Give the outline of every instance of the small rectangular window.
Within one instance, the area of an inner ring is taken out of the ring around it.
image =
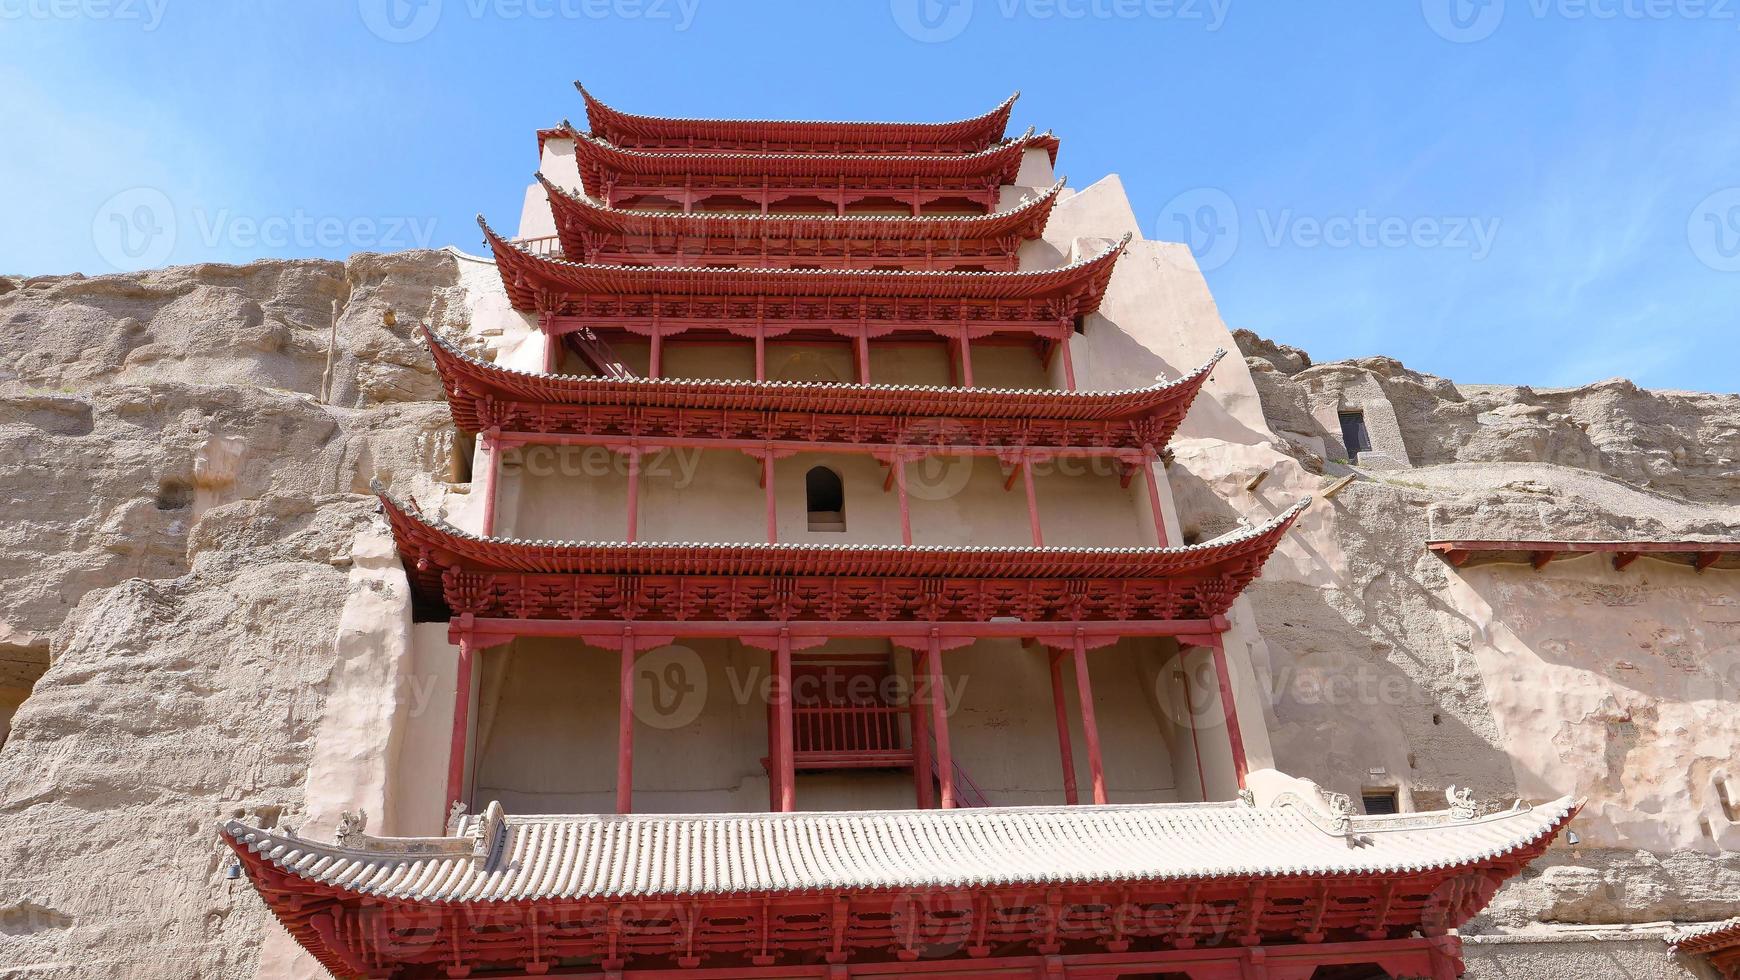
[[[1346,449],[1349,462],[1357,462],[1359,453],[1370,451],[1371,445],[1363,411],[1339,412],[1339,419],[1343,444]]]
[[[1369,815],[1391,815],[1399,812],[1397,791],[1393,790],[1378,790],[1362,792],[1362,801],[1365,813]]]

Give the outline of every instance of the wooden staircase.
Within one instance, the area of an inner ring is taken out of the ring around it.
[[[621,379],[638,377],[623,363],[621,358],[610,345],[589,328],[582,327],[563,335],[565,345],[602,376]]]

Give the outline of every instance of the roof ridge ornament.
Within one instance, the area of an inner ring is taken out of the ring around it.
[[[1472,788],[1452,785],[1445,790],[1445,796],[1453,820],[1466,821],[1475,819],[1480,814],[1480,807],[1476,800]]]
[[[367,810],[359,807],[356,811],[341,810],[337,827],[334,834],[334,846],[350,848],[361,846],[366,838],[365,832],[368,819]]]
[[[471,826],[472,856],[486,865],[493,865],[506,847],[506,822],[504,809],[498,801],[492,801],[486,808],[484,812]]]

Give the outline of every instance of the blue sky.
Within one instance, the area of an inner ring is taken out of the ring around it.
[[[1193,240],[1227,321],[1307,349],[1319,360],[1381,353],[1458,381],[1571,385],[1622,374],[1649,386],[1736,391],[1740,260],[1740,0],[676,0],[302,0],[225,4],[188,0],[0,0],[0,201],[6,206],[0,273],[111,272],[115,266],[347,254],[363,248],[454,244],[477,252],[476,211],[512,228],[535,160],[534,129],[583,115],[574,78],[626,111],[713,116],[948,119],[979,112],[1020,88],[1014,127],[1054,128],[1064,140],[1058,168],[1078,187],[1119,172],[1149,237]]]

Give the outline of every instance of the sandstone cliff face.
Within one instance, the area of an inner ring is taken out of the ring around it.
[[[211,827],[220,816],[243,815],[269,823],[294,819],[302,803],[308,745],[321,715],[353,540],[374,518],[369,479],[440,480],[451,468],[451,430],[432,369],[410,332],[417,317],[445,321],[458,275],[451,255],[428,252],[358,256],[347,262],[262,262],[242,267],[204,266],[99,278],[39,278],[0,289],[0,492],[9,519],[0,525],[0,688],[27,689],[0,756],[0,973],[48,976],[251,976],[266,916],[244,881],[227,880]],[[334,301],[339,313],[330,405],[319,402]],[[389,306],[403,314],[395,327],[383,322]]]
[[[331,818],[332,802],[309,797],[312,745],[342,699],[375,689],[340,675],[371,670],[342,625],[404,601],[359,602],[359,592],[389,592],[390,564],[365,491],[371,477],[437,500],[461,466],[435,376],[411,329],[423,317],[460,335],[480,299],[451,255],[407,253],[349,260],[190,267],[136,275],[0,280],[0,488],[9,518],[0,527],[0,722],[21,699],[0,758],[0,972],[48,976],[254,976],[267,916],[247,882],[227,879],[212,823],[223,815],[304,828]],[[1381,358],[1315,366],[1304,352],[1240,334],[1247,363],[1224,365],[1216,398],[1250,400],[1247,371],[1268,422],[1245,420],[1262,445],[1235,444],[1209,426],[1180,441],[1170,473],[1183,527],[1198,538],[1224,532],[1249,513],[1284,507],[1298,487],[1352,473],[1334,421],[1338,407],[1362,407],[1384,445],[1335,498],[1315,505],[1250,596],[1268,655],[1257,666],[1278,766],[1343,792],[1395,786],[1407,807],[1437,809],[1448,786],[1472,786],[1480,797],[1588,795],[1581,848],[1561,847],[1505,891],[1478,928],[1491,934],[1552,924],[1616,924],[1726,916],[1740,888],[1734,761],[1740,749],[1740,607],[1732,574],[1637,566],[1624,577],[1595,566],[1455,572],[1425,549],[1431,537],[1731,536],[1740,519],[1740,398],[1640,390],[1618,381],[1565,392],[1455,385]],[[1471,943],[1471,976],[1593,976],[1592,959],[1545,946],[1493,955]],[[1631,977],[1686,976],[1655,938],[1611,947]]]
[[[1315,365],[1305,353],[1241,331],[1237,336],[1281,450],[1324,481],[1354,473],[1355,481],[1322,505],[1329,518],[1310,541],[1342,556],[1338,575],[1306,581],[1266,574],[1249,592],[1270,650],[1267,681],[1277,765],[1348,793],[1397,786],[1404,801],[1428,809],[1447,786],[1473,786],[1480,798],[1586,796],[1580,847],[1560,846],[1504,890],[1474,933],[1723,918],[1740,894],[1740,784],[1735,779],[1740,740],[1740,573],[1645,562],[1618,573],[1599,555],[1555,563],[1538,572],[1525,564],[1453,569],[1426,550],[1428,539],[1733,539],[1740,522],[1740,396],[1646,391],[1618,379],[1569,390],[1460,385],[1409,370],[1387,357]],[[1336,414],[1362,411],[1375,451],[1348,466]],[[1471,944],[1471,975],[1523,976],[1481,959],[1499,954],[1531,963],[1522,946],[1486,946]],[[1187,467],[1173,479],[1206,522],[1219,519]],[[1684,967],[1655,954],[1627,976],[1682,976]]]

